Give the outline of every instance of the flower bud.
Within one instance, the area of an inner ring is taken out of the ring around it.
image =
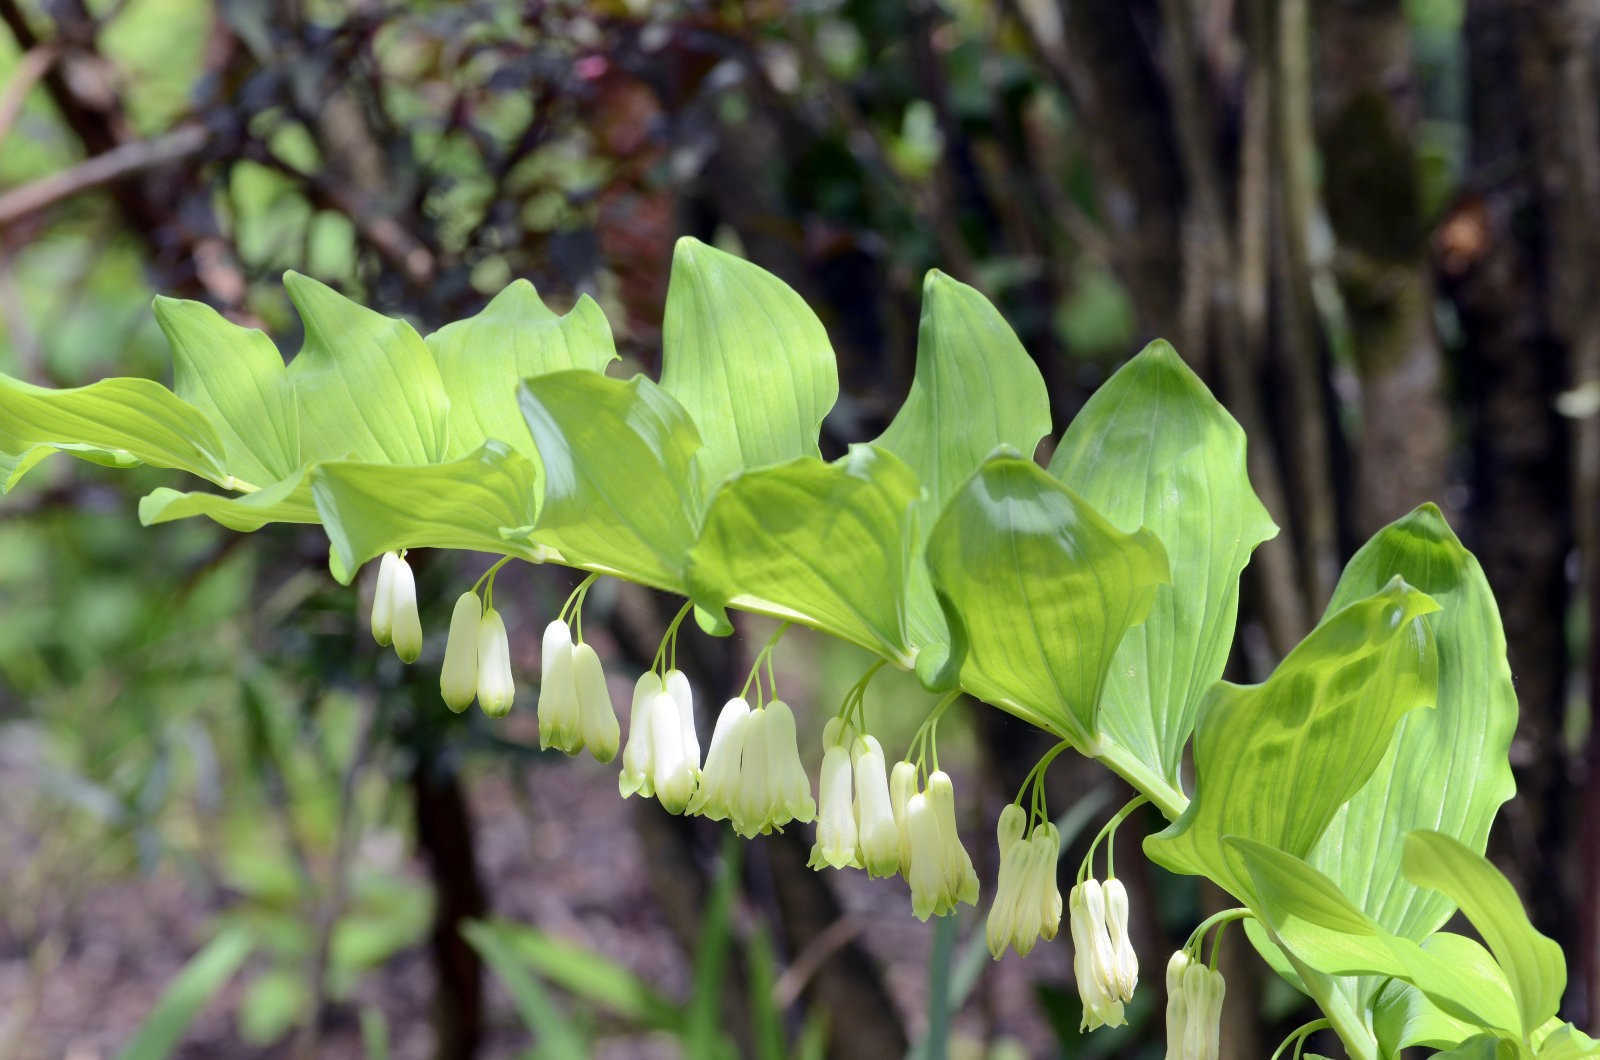
[[[579,743],[590,751],[599,762],[609,762],[616,756],[620,738],[620,728],[600,661],[594,649],[586,643],[571,648],[571,667],[577,702]]]
[[[780,828],[791,820],[806,824],[814,819],[816,812],[809,777],[800,761],[794,717],[789,707],[782,700],[773,700],[763,709],[767,716],[765,742],[769,783],[773,785],[771,793],[773,799],[769,816],[770,828]]]
[[[877,740],[868,734],[855,739],[851,752],[854,766],[856,824],[860,859],[871,877],[883,877],[897,874],[900,866],[900,834],[891,801],[883,751]]]
[[[371,632],[377,644],[384,647],[390,646],[392,642],[393,616],[393,586],[395,577],[394,568],[400,559],[395,552],[386,552],[381,556],[371,611]]]
[[[1167,1004],[1165,1014],[1166,1044],[1165,1060],[1200,1060],[1200,1058],[1188,1056],[1183,1050],[1188,1017],[1188,999],[1183,987],[1183,976],[1191,961],[1187,951],[1181,949],[1174,953],[1167,964],[1166,975]]]
[[[1190,963],[1182,972],[1182,986],[1187,1008],[1181,1056],[1188,1060],[1220,1060],[1220,1024],[1225,991],[1225,983],[1221,974],[1210,969],[1199,961]]]
[[[503,621],[497,610],[489,607],[480,620],[477,641],[478,678],[477,695],[480,706],[487,715],[494,717],[504,716],[511,709],[515,691],[509,656],[509,641]]]
[[[478,674],[477,635],[482,613],[482,604],[475,592],[469,591],[459,596],[453,609],[440,676],[441,695],[448,708],[458,713],[467,709],[476,695]]]

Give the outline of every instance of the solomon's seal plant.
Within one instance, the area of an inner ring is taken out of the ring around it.
[[[339,582],[380,556],[372,633],[411,661],[423,648],[406,549],[463,549],[634,581],[687,599],[634,693],[619,788],[753,835],[818,818],[812,865],[905,876],[917,916],[944,915],[990,891],[987,938],[995,954],[1056,936],[1065,903],[1086,1026],[1121,1023],[1139,974],[1109,840],[1133,806],[1149,801],[1170,821],[1143,848],[1164,869],[1208,877],[1239,902],[1203,924],[1166,966],[1168,1057],[1215,1058],[1224,982],[1214,968],[1218,937],[1236,921],[1269,965],[1323,1011],[1279,1048],[1299,1054],[1310,1031],[1329,1027],[1358,1060],[1423,1048],[1445,1058],[1600,1056],[1600,1045],[1554,1017],[1567,974],[1559,947],[1533,929],[1509,883],[1481,856],[1494,815],[1514,789],[1506,755],[1517,715],[1499,617],[1481,569],[1430,504],[1381,530],[1351,559],[1322,620],[1260,685],[1222,681],[1236,622],[1239,576],[1256,546],[1277,532],[1247,479],[1243,431],[1169,346],[1154,342],[1104,384],[1057,440],[1047,467],[1030,457],[1051,428],[1043,380],[1009,328],[981,294],[934,271],[926,280],[913,387],[888,429],[830,462],[820,458],[817,429],[838,395],[835,359],[821,323],[794,291],[758,267],[685,239],[672,263],[661,378],[608,376],[615,352],[605,317],[589,298],[557,316],[524,281],[511,284],[480,313],[425,336],[292,272],[284,282],[306,328],[303,348],[286,364],[269,340],[197,303],[158,298],[154,311],[174,350],[174,389],[128,377],[57,391],[0,376],[0,483],[7,488],[55,451],[114,466],[145,464],[187,472],[216,489],[156,489],[138,507],[147,525],[199,515],[244,532],[275,522],[319,523]],[[1000,880],[983,886],[956,834],[953,783],[937,762],[938,717],[963,692],[1057,738],[999,821]],[[582,638],[583,598],[591,577],[545,629],[537,710],[543,745],[611,760],[621,737],[598,657]],[[824,729],[819,807],[771,661],[790,623],[835,635],[879,656]],[[504,714],[515,700],[506,630],[492,602],[496,565],[456,600],[439,677],[444,707]],[[725,636],[730,607],[781,619],[740,694],[721,709],[703,759],[688,682],[673,661],[682,622]],[[1101,761],[1140,793],[1105,824],[1064,904],[1056,880],[1060,841],[1044,805],[1042,774],[1067,750]],[[911,747],[892,758],[871,731],[863,693],[881,665],[915,671],[932,705]],[[1458,909],[1480,937],[1440,930]],[[1108,850],[1104,878],[1091,871],[1099,842]]]

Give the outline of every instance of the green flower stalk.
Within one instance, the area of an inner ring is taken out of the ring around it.
[[[440,689],[443,700],[452,711],[459,713],[468,708],[477,694],[478,670],[477,635],[482,616],[482,602],[475,592],[469,590],[458,597],[453,609],[440,676]]]

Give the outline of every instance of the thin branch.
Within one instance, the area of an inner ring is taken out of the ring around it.
[[[196,156],[209,140],[209,132],[200,123],[186,123],[161,136],[118,146],[67,169],[0,194],[0,228],[37,213],[56,203],[87,191],[120,181],[139,173]]]
[[[60,55],[60,51],[52,45],[40,45],[29,49],[19,61],[11,78],[0,92],[0,141],[4,139],[19,116],[27,96],[35,84],[47,74]]]

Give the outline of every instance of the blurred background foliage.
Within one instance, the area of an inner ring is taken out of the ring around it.
[[[1155,335],[1170,337],[1251,433],[1251,477],[1283,530],[1247,571],[1234,678],[1257,680],[1320,613],[1342,561],[1367,534],[1424,499],[1437,499],[1484,564],[1502,605],[1524,719],[1513,752],[1520,788],[1490,843],[1573,968],[1563,1016],[1591,1026],[1600,1013],[1600,745],[1589,725],[1600,685],[1600,99],[1598,14],[1586,0],[824,0],[389,3],[324,0],[0,0],[0,370],[55,387],[122,373],[169,379],[169,356],[147,307],[156,292],[203,299],[296,349],[300,330],[278,280],[292,267],[428,330],[475,311],[506,282],[524,276],[559,310],[587,292],[603,304],[631,369],[654,370],[673,239],[690,233],[744,254],[792,283],[821,314],[839,353],[843,393],[823,439],[834,452],[885,423],[909,384],[922,273],[936,266],[985,290],[1039,360],[1060,427],[1117,363]],[[1146,978],[1125,1030],[1080,1039],[1066,943],[990,965],[975,914],[920,926],[897,883],[804,869],[808,838],[795,832],[732,848],[717,827],[616,798],[611,771],[537,752],[530,710],[539,630],[575,582],[568,571],[520,569],[501,579],[526,708],[499,724],[447,715],[432,684],[441,638],[407,671],[365,637],[361,593],[332,583],[318,533],[281,526],[245,538],[199,522],[140,529],[133,501],[162,478],[50,461],[0,511],[0,1058],[115,1056],[1160,1056],[1161,960],[1221,897],[1144,864],[1131,846],[1154,819],[1135,817],[1123,840]],[[945,735],[980,873],[993,880],[991,822],[1041,748],[1034,735],[995,711],[966,711]],[[1225,1055],[1262,1056],[1305,1012],[1231,937]],[[785,698],[802,705],[802,747],[864,666],[854,649],[793,633],[780,652]],[[629,586],[593,592],[589,624],[618,682],[647,664],[670,604]],[[684,639],[703,699],[719,703],[769,630],[754,621],[727,642]],[[1069,838],[1123,795],[1112,778],[1061,759],[1050,792]],[[416,556],[426,629],[443,631],[448,601],[485,567],[482,556]],[[931,705],[912,681],[877,681],[868,704],[894,752]]]

